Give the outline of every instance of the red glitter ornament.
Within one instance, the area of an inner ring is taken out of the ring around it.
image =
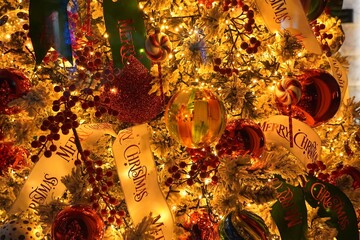
[[[71,239],[82,240],[98,240],[102,239],[104,232],[104,224],[100,216],[94,210],[89,207],[81,205],[74,206],[68,207],[59,212],[56,217],[52,225],[52,239],[57,240],[67,240]]]
[[[9,115],[14,114],[21,110],[17,107],[7,107],[8,103],[18,98],[27,93],[30,89],[31,84],[29,80],[23,73],[18,70],[10,68],[5,69],[0,69],[0,113]]]
[[[17,146],[10,142],[3,142],[5,143],[0,143],[0,175],[3,175],[7,170],[10,167],[14,169],[18,169],[21,166],[25,166],[26,164],[26,159],[29,154],[29,152],[25,149],[21,147]]]
[[[132,123],[141,123],[146,122],[156,117],[163,109],[163,102],[161,96],[157,96],[156,94],[150,94],[152,77],[144,66],[134,57],[130,56],[128,62],[120,74],[119,78],[115,79],[106,85],[101,97],[104,99],[109,99],[110,101],[108,105],[110,108],[115,110],[119,113],[117,116],[120,121]]]
[[[207,213],[203,211],[196,211],[192,213],[191,213],[189,218],[187,222],[184,224],[184,228],[190,232],[190,236],[189,236],[185,239],[190,240],[196,240],[200,239],[213,240],[219,240],[218,228],[218,224],[215,221],[212,216],[211,216]]]

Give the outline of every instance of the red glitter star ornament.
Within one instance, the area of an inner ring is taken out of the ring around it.
[[[123,69],[119,77],[105,85],[104,91],[101,96],[103,100],[107,98],[110,100],[108,107],[115,110],[119,113],[117,116],[120,121],[132,123],[144,123],[156,117],[163,109],[163,102],[161,97],[154,94],[149,94],[151,86],[152,77],[146,68],[134,57],[130,55],[129,61]]]

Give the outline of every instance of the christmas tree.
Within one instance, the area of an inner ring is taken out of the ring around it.
[[[0,5],[0,99],[0,204],[0,239],[246,239],[359,239],[360,197],[360,153],[359,104],[347,92],[348,61],[339,52],[345,37],[340,20],[333,13],[341,9],[342,1],[328,0],[275,0],[140,0],[4,0]]]

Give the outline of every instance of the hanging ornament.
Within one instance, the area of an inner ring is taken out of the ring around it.
[[[302,6],[307,18],[310,22],[314,20],[320,16],[325,9],[327,2],[327,0],[301,0],[301,2]]]
[[[102,239],[104,232],[104,224],[100,216],[94,210],[86,206],[79,205],[67,207],[58,213],[52,225],[52,239],[57,240],[77,239],[82,240],[90,239],[93,240],[98,240]]]
[[[224,131],[226,122],[226,115],[224,105],[214,93],[207,89],[194,87],[193,87],[178,91],[170,100],[167,106],[165,114],[165,122],[171,137],[172,137],[184,146],[191,148],[198,148],[210,145],[212,143],[216,142]]]
[[[265,144],[265,138],[260,126],[251,120],[245,119],[237,119],[231,121],[227,123],[226,128],[219,141],[216,146],[217,153],[219,157],[224,157],[226,156],[235,158],[241,155],[248,154],[256,158],[260,157],[263,152]]]
[[[161,62],[167,60],[172,50],[172,45],[167,35],[159,31],[161,30],[157,28],[154,34],[149,35],[145,42],[145,52],[147,56],[152,62],[157,63],[160,82],[160,89],[161,93],[162,101],[165,102],[163,90],[162,72],[161,69]]]
[[[169,56],[172,50],[172,45],[167,35],[161,32],[160,33],[160,29],[156,29],[154,34],[149,35],[145,42],[145,52],[147,56],[151,61],[156,63],[160,63],[168,59]]]
[[[18,70],[10,68],[5,69],[0,69],[0,113],[10,115],[18,112],[21,110],[17,107],[7,107],[8,103],[26,94],[30,89],[31,84],[29,80],[23,73]]]
[[[291,106],[297,104],[299,101],[302,95],[301,86],[300,82],[294,78],[288,77],[286,77],[281,81],[277,83],[275,90],[275,95],[276,99],[279,103],[285,107],[286,106],[287,106],[289,113],[289,131],[290,147],[293,147],[293,134],[292,113]]]
[[[300,99],[296,104],[292,104],[290,108],[286,103],[286,101],[276,97],[276,103],[280,112],[285,115],[290,115],[300,120],[313,127],[315,127],[327,121],[333,117],[339,109],[341,100],[341,93],[339,85],[335,78],[330,74],[324,71],[313,69],[315,70],[307,70],[301,75],[297,77],[298,81],[301,83],[301,90],[302,94]],[[295,97],[294,99],[290,101],[295,101]]]
[[[44,239],[41,226],[37,224],[32,220],[31,221],[27,220],[13,220],[7,223],[6,223],[0,227],[0,239],[12,239],[33,240],[37,240]]]
[[[15,146],[13,143],[9,142],[1,143],[0,144],[0,175],[2,175],[6,172],[9,167],[16,169],[22,166],[26,166],[26,159],[29,154],[29,152],[25,149],[21,147]]]
[[[223,240],[238,240],[242,239],[253,240],[268,240],[270,235],[268,228],[263,220],[257,215],[249,211],[243,210],[237,210],[229,213],[221,222],[219,228],[220,238]]]
[[[117,111],[118,112],[117,116],[120,121],[132,123],[144,123],[154,118],[162,111],[163,107],[162,98],[154,94],[150,94],[152,77],[147,70],[135,57],[131,56],[127,65],[126,64],[119,77],[110,82],[106,85],[101,97],[109,101],[109,107]]]
[[[301,97],[302,92],[301,91],[301,85],[299,81],[294,78],[288,77],[281,80],[283,81],[278,82],[276,86],[275,91],[276,100],[280,103],[285,106],[289,106],[293,104],[297,104],[299,101]]]

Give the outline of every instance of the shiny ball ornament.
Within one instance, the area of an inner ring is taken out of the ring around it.
[[[17,107],[9,107],[8,104],[13,100],[19,98],[29,92],[31,85],[29,79],[20,71],[16,69],[10,68],[0,69],[0,113],[10,115],[18,112],[21,110]]]
[[[218,140],[225,129],[226,119],[226,115],[224,105],[214,93],[207,89],[201,88],[193,87],[178,91],[170,100],[167,106],[165,114],[165,122],[170,135],[173,138],[180,143],[180,144],[189,148],[199,148],[210,145]]]
[[[101,218],[96,211],[87,206],[78,205],[74,206],[67,207],[58,213],[52,225],[51,233],[53,240],[66,240],[70,239],[87,240],[98,240],[102,239],[104,232],[104,224]]]
[[[44,239],[44,235],[43,235],[41,226],[37,224],[33,221],[25,220],[13,220],[11,221],[6,223],[0,227],[0,239],[13,240],[19,240],[17,239],[26,240],[37,240]]]
[[[276,98],[276,104],[281,114],[290,115],[295,118],[306,123],[311,127],[315,127],[330,120],[336,113],[340,107],[341,97],[341,92],[339,84],[333,76],[327,72],[320,70],[310,69],[312,70],[307,70],[301,75],[296,78],[301,84],[302,95],[299,101],[295,104],[291,105],[291,110],[288,105],[285,105]]]
[[[243,210],[237,210],[229,213],[221,222],[219,226],[219,234],[221,240],[266,240],[270,239],[270,235],[269,230],[264,221],[257,215],[249,211]]]
[[[301,3],[303,7],[305,13],[307,17],[308,21],[312,21],[319,17],[323,12],[325,9],[327,4],[327,0],[301,0]]]
[[[259,125],[254,122],[250,120],[244,119],[237,119],[231,121],[227,123],[226,128],[223,134],[218,142],[216,146],[217,153],[219,157],[227,157],[236,158],[239,156],[247,154],[256,158],[260,157],[264,150],[265,142],[265,138],[264,134]]]
[[[275,94],[277,101],[283,105],[290,105],[298,103],[301,97],[302,92],[301,91],[301,85],[299,81],[297,79],[288,77],[282,80],[276,84],[275,93]]]
[[[170,54],[172,50],[172,46],[171,42],[166,34],[162,33],[161,33],[159,29],[156,29],[154,34],[149,35],[145,42],[145,52],[148,58],[152,61],[156,63],[158,63],[162,62],[166,60]]]

